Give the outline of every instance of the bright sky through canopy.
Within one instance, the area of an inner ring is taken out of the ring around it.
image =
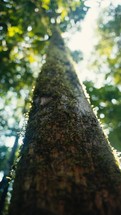
[[[96,26],[96,22],[99,12],[102,8],[106,7],[111,3],[115,5],[120,4],[121,4],[121,0],[88,0],[86,4],[86,5],[90,7],[90,8],[81,26],[81,32],[77,32],[76,34],[72,36],[72,40],[69,43],[69,48],[70,46],[71,50],[75,50],[80,49],[82,52],[83,50],[84,55],[89,55],[95,43],[96,39],[94,35],[94,30]]]
[[[89,59],[91,55],[91,52],[96,44],[97,40],[95,33],[96,24],[99,13],[101,10],[102,9],[108,7],[110,3],[111,3],[116,6],[116,5],[121,4],[121,0],[87,0],[86,5],[90,7],[82,24],[80,22],[81,28],[81,32],[76,32],[72,37],[68,44],[69,48],[73,51],[75,50],[79,50],[83,52],[84,59],[83,62],[81,62],[78,69],[77,70],[79,79],[82,81],[83,81],[89,78],[91,80],[95,81],[97,85],[97,87],[100,87],[103,83],[104,79],[103,75],[96,77],[95,73],[89,71],[87,67],[87,66],[89,63]]]

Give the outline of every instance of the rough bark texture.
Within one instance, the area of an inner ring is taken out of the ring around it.
[[[58,33],[54,32],[50,42],[49,50],[47,56],[47,61],[43,67],[37,81],[34,93],[32,108],[29,115],[29,119],[26,131],[23,148],[20,161],[18,165],[9,215],[83,215],[89,214],[98,215],[108,215],[121,214],[121,174],[114,158],[109,144],[105,137],[93,112],[84,94],[74,70],[73,66],[67,52],[62,39]]]

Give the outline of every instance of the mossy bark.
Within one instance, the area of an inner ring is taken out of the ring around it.
[[[77,77],[72,63],[59,33],[55,31],[50,41],[47,56],[47,60],[37,80],[36,86],[34,91],[32,108],[29,115],[29,119],[26,131],[23,148],[20,161],[18,165],[9,215],[65,215],[84,215],[88,214],[99,215],[108,215],[121,214],[121,174],[114,158],[109,144],[105,137],[99,124],[85,96]]]

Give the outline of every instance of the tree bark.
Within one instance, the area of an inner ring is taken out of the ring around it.
[[[51,39],[47,54],[47,59],[37,80],[36,86],[34,91],[32,108],[29,115],[29,119],[27,127],[20,161],[18,165],[9,214],[10,215],[77,215],[112,215],[121,213],[121,174],[119,168],[113,155],[109,144],[92,110],[90,105],[85,96],[76,74],[68,52],[65,47],[59,32],[55,30]]]

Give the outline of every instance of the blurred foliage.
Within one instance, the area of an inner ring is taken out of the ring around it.
[[[97,43],[93,52],[92,57],[93,59],[92,68],[99,76],[100,74],[104,75],[104,82],[103,87],[99,88],[94,87],[95,84],[91,82],[86,82],[87,90],[90,94],[91,102],[94,106],[97,112],[97,114],[101,121],[105,126],[105,127],[109,132],[109,139],[111,143],[117,150],[121,151],[121,51],[120,53],[121,45],[121,5],[116,5],[110,4],[108,8],[103,9],[100,13],[97,23],[97,28],[96,32],[97,38]]]
[[[103,9],[99,15],[98,21],[97,24],[97,35],[98,41],[94,51],[93,56],[96,56],[93,62],[93,69],[97,70],[97,68],[100,72],[105,73],[106,80],[108,77],[112,77],[112,81],[119,85],[121,84],[121,51],[120,53],[121,45],[121,5],[114,6],[112,3],[108,8]]]
[[[4,96],[8,90],[12,90],[16,92],[20,92],[18,91],[24,86],[26,78],[29,85],[31,84],[30,80],[32,76],[32,72],[29,65],[29,61],[27,59],[27,50],[25,51],[24,43],[22,47],[23,37],[24,36],[23,31],[21,25],[18,21],[16,3],[12,1],[1,1],[0,6],[1,21],[0,22],[0,51],[1,58],[0,77],[0,96]]]
[[[83,53],[79,50],[74,50],[76,51],[71,51],[71,55],[73,59],[76,63],[78,63],[83,60]]]
[[[109,133],[108,138],[109,136],[109,141],[111,142],[112,146],[116,148],[117,150],[121,151],[121,119],[120,121],[121,113],[121,92],[119,88],[115,85],[109,85],[109,84],[102,86],[104,87],[98,88],[94,87],[94,83],[93,82],[85,81],[84,83],[86,86],[88,94],[89,92],[90,98],[91,104],[92,104],[94,109],[96,112],[98,117],[104,126],[104,127],[107,131],[108,128]]]

